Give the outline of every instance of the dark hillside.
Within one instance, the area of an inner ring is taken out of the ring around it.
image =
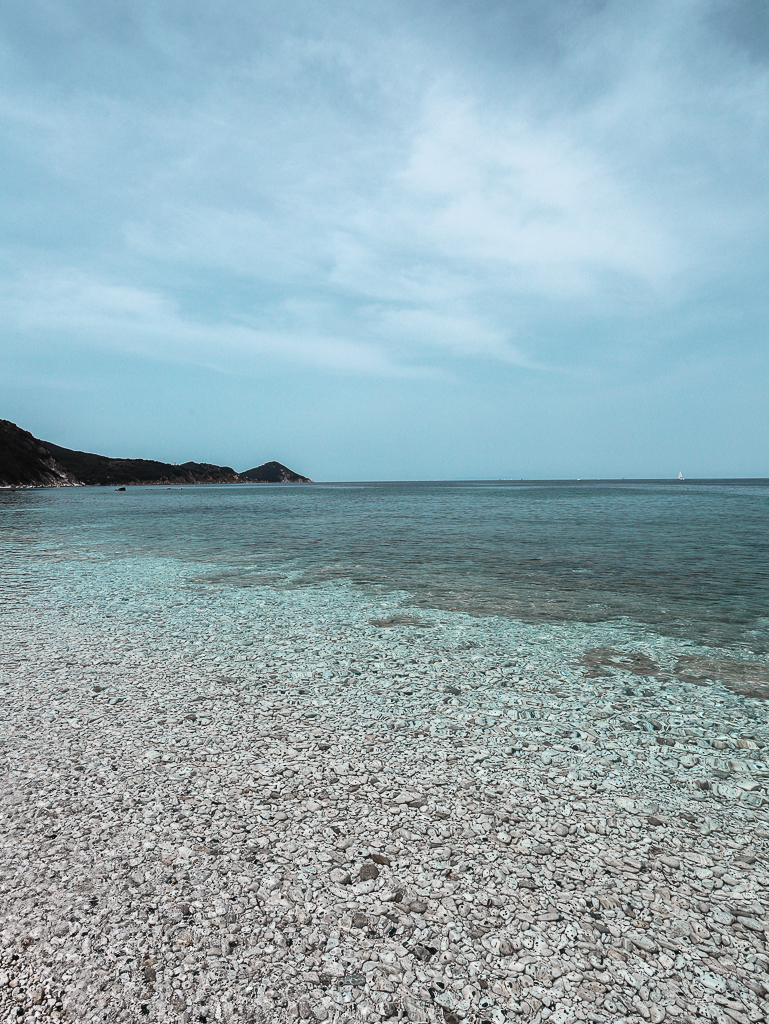
[[[55,459],[48,447],[29,432],[6,420],[0,420],[0,486],[73,486],[79,481]]]
[[[312,482],[307,478],[299,475],[277,462],[269,462],[239,475],[232,468],[189,461],[179,465],[144,459],[121,459],[68,449],[38,439],[9,421],[0,419],[0,487],[31,487],[91,485],[96,486],[219,484],[243,482]]]
[[[273,461],[239,474],[240,481],[282,483],[286,482],[301,483],[313,482],[308,478],[297,474],[278,462]]]
[[[237,482],[237,475],[231,468],[197,464],[191,462],[181,465],[173,465],[151,460],[111,458],[90,453],[69,450],[47,442],[47,447],[61,465],[79,480],[88,485],[171,484],[218,483]]]

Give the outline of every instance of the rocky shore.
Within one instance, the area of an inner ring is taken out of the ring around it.
[[[549,661],[478,626],[439,636],[430,620],[397,615],[350,624],[316,610],[302,619],[291,594],[240,620],[237,594],[214,617],[209,609],[182,634],[157,608],[112,620],[105,611],[18,603],[3,606],[0,681],[2,716],[0,1017],[4,1020],[156,1021],[503,1022],[757,1022],[769,1017],[767,749],[767,705],[717,685],[698,687],[655,668],[636,652],[554,654]]]

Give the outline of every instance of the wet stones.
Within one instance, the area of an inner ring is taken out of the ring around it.
[[[571,654],[548,668],[551,641],[519,659],[477,624],[463,623],[462,645],[430,635],[430,649],[399,642],[394,624],[383,641],[360,636],[306,596],[275,590],[251,646],[242,646],[236,629],[206,669],[207,643],[183,664],[165,642],[127,653],[127,643],[91,620],[87,631],[36,610],[14,624],[14,634],[35,642],[38,661],[22,678],[4,667],[4,785],[0,790],[1,1008],[57,1013],[48,996],[67,1000],[68,1020],[254,1020],[262,1024],[302,1020],[375,1024],[391,1018],[471,1023],[517,1019],[548,1021],[685,1020],[698,1009],[712,1020],[767,1018],[767,856],[765,708],[752,706],[749,727],[740,697],[719,695],[717,715],[701,688],[677,696],[626,685],[620,658],[607,676],[585,678]],[[690,748],[702,780],[713,756],[738,756],[750,771],[729,767],[729,794],[699,788],[680,758]],[[238,618],[244,594],[216,596],[220,629],[230,616],[244,635],[255,626]],[[101,657],[128,667],[117,677],[84,678]],[[29,730],[30,708],[44,707],[51,718]],[[517,665],[500,688],[498,668],[509,660]],[[77,676],[68,675],[73,650],[78,652]],[[208,633],[212,605],[198,623]]]

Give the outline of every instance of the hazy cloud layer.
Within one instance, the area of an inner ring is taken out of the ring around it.
[[[0,52],[2,334],[7,368],[3,410],[75,443],[96,445],[102,420],[74,415],[64,385],[40,384],[40,362],[55,358],[135,392],[155,366],[184,368],[185,394],[171,397],[165,414],[195,406],[214,375],[271,382],[270,389],[298,388],[304,400],[290,410],[336,454],[320,458],[316,475],[483,475],[626,472],[667,472],[667,459],[688,459],[703,473],[735,472],[768,475],[761,455],[769,409],[743,406],[767,368],[769,21],[765,4],[694,0],[634,5],[606,2],[363,4],[130,3],[30,0],[5,10]],[[457,428],[455,469],[438,436],[423,457],[383,462],[374,439],[387,424],[407,442],[425,441],[445,404],[453,404]],[[483,440],[500,431],[521,437],[505,396],[519,409],[551,418],[547,444],[529,440],[521,458],[498,466],[498,452]],[[660,417],[678,386],[703,432],[686,440],[673,420],[652,439],[644,411]],[[584,434],[585,449],[554,459],[558,439],[573,434],[577,398],[601,408],[611,394],[620,396]],[[312,401],[341,387],[358,389],[361,401],[318,423]],[[196,449],[215,429],[217,410],[209,407],[183,442],[196,450],[155,453],[212,458],[228,454]],[[350,425],[373,442],[345,463],[342,448]],[[725,448],[714,458],[712,417],[720,409]],[[390,398],[405,382],[419,388],[406,408]],[[235,401],[257,431],[245,390]],[[144,438],[128,417],[123,430],[134,445]],[[608,441],[600,459],[591,447],[602,432]],[[297,419],[286,434],[303,451]]]

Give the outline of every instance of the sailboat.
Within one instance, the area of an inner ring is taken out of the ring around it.
[[[680,470],[677,479],[680,482],[684,482],[684,478],[682,473]]]

